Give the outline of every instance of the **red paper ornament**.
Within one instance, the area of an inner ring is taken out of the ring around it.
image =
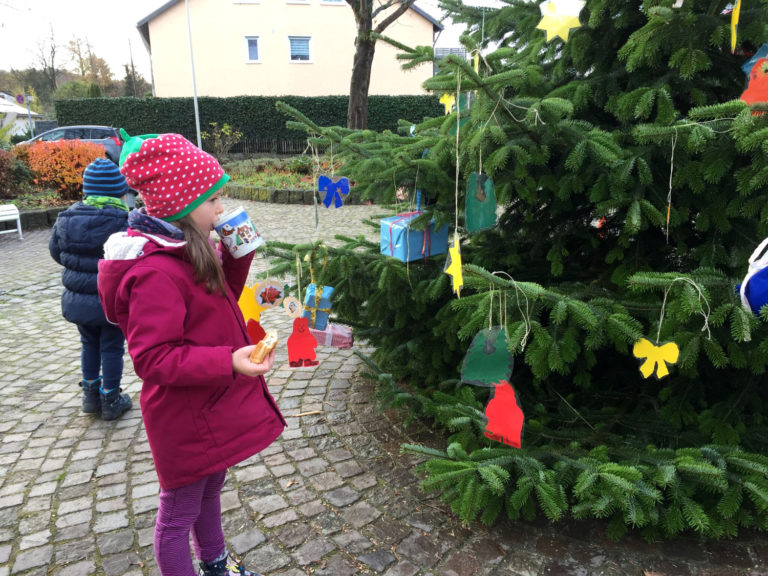
[[[494,385],[493,396],[486,406],[485,415],[488,420],[484,435],[489,438],[517,448],[521,448],[521,439],[524,420],[524,414],[517,401],[515,390],[508,381],[502,380]]]
[[[260,322],[251,318],[248,321],[246,325],[247,331],[250,337],[252,344],[256,344],[259,342],[265,337],[266,333],[260,324]]]
[[[293,330],[287,341],[287,345],[289,360],[289,365],[293,367],[308,366],[313,366],[318,364],[315,351],[317,344],[316,340],[309,331],[309,319],[303,316],[294,319],[293,326]]]
[[[741,100],[748,104],[763,103],[768,102],[768,58],[761,58],[756,61],[749,75],[749,82],[747,87],[741,96]],[[761,114],[761,112],[754,112],[753,114]]]

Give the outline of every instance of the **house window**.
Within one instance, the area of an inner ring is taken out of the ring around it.
[[[290,48],[290,61],[310,61],[310,43],[311,37],[307,36],[289,36]]]
[[[247,55],[247,62],[260,62],[259,51],[259,36],[245,36],[246,43]]]
[[[332,5],[346,5],[346,4],[345,0],[321,0],[321,4]]]

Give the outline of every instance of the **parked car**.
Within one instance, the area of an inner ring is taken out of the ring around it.
[[[31,144],[40,141],[79,140],[98,143],[104,146],[107,158],[118,164],[119,159],[123,143],[122,142],[118,129],[106,126],[88,125],[72,126],[59,127],[42,133],[28,140],[21,142],[16,145],[27,144]]]

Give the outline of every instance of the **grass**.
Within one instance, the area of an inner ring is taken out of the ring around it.
[[[331,162],[326,156],[316,160],[306,155],[288,157],[259,157],[225,163],[223,168],[230,176],[233,183],[249,185],[260,188],[277,189],[312,190],[316,186],[315,177],[334,172],[338,178],[341,165],[338,161]],[[55,190],[35,188],[33,184],[24,183],[15,197],[9,199],[3,198],[0,203],[13,203],[21,210],[37,210],[58,207],[67,207],[75,202],[68,200],[62,200]]]
[[[0,203],[10,203],[16,205],[18,209],[24,211],[45,209],[57,207],[67,207],[75,202],[61,199],[56,191],[48,189],[39,189],[29,188],[24,190],[14,198],[1,200]]]

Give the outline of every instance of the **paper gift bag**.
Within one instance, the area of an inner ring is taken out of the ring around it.
[[[351,327],[345,325],[329,323],[324,331],[310,328],[310,332],[315,338],[319,346],[327,346],[341,349],[350,348],[354,345],[353,335]]]

